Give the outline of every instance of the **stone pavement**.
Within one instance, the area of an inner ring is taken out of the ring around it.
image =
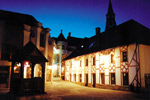
[[[45,87],[46,93],[47,94],[36,95],[30,96],[18,97],[15,99],[9,99],[7,96],[7,99],[4,99],[0,98],[0,100],[2,99],[3,100],[144,100],[141,96],[141,94],[136,94],[131,92],[115,90],[103,89],[95,88],[91,87],[87,87],[79,85],[65,81],[59,80],[54,80],[54,82],[52,83],[47,83]]]
[[[55,81],[51,84],[46,84],[46,89],[47,95],[50,94],[52,96],[57,97],[62,100],[145,100],[141,98],[141,95],[130,92],[124,91],[112,90],[106,89],[102,89],[90,87],[87,87],[83,86],[68,82],[64,81]]]

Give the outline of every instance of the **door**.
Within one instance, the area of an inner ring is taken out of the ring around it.
[[[96,76],[97,75],[93,74],[93,87],[97,86],[96,85]]]
[[[104,73],[101,73],[101,84],[102,84],[106,83],[104,81]]]
[[[128,73],[123,73],[123,85],[128,85]]]
[[[111,83],[112,85],[115,84],[115,73],[111,73]]]
[[[88,74],[86,74],[86,82],[85,86],[88,86]]]

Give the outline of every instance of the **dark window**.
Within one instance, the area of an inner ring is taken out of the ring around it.
[[[111,73],[111,84],[115,84],[115,73]]]
[[[93,65],[95,65],[95,57],[93,57]]]
[[[115,55],[111,54],[111,63],[114,63],[114,59],[113,61],[114,56]]]
[[[31,30],[30,36],[30,41],[32,36],[33,39],[35,36],[35,34],[33,30]]]
[[[104,73],[101,73],[101,84],[104,84],[105,80],[104,82]]]
[[[84,65],[88,66],[88,60],[87,58],[85,62],[86,64]]]
[[[128,73],[122,73],[123,75],[123,85],[128,85]]]
[[[82,82],[82,74],[80,74],[79,79],[80,82]]]
[[[122,57],[123,61],[123,62],[127,62],[127,52],[122,52],[122,55],[123,59]]]
[[[41,47],[45,47],[44,36],[44,34],[40,34],[40,45]]]
[[[62,44],[62,49],[65,50],[65,46],[63,45]]]

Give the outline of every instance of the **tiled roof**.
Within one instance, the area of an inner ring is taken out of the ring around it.
[[[150,29],[144,26],[132,19],[115,27],[111,28],[108,30],[98,35],[96,35],[88,39],[86,43],[87,46],[83,48],[78,48],[70,55],[63,60],[66,60],[79,56],[86,54],[87,54],[103,50],[115,47],[126,45],[137,43],[137,44],[141,44],[150,45]]]

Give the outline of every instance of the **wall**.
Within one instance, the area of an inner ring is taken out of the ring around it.
[[[84,75],[88,74],[88,80],[89,86],[92,86],[93,82],[93,74],[97,75],[96,76],[96,82],[97,86],[100,85],[101,85],[101,73],[105,73],[104,74],[105,85],[116,86],[124,86],[123,83],[123,77],[124,73],[127,73],[128,75],[128,84],[129,86],[132,82],[136,74],[136,64],[137,64],[133,58],[135,59],[136,56],[135,55],[133,56],[136,46],[137,45],[133,44],[131,45],[125,46],[112,48],[105,50],[89,54],[88,54],[70,59],[65,61],[65,79],[68,80],[72,82],[74,82],[74,74],[76,74],[76,80],[77,84],[79,79],[79,74],[82,74],[82,84],[86,82],[86,76]],[[115,73],[115,84],[111,84],[111,73]],[[122,60],[123,52],[127,52],[127,61],[124,61]],[[92,57],[96,57],[96,65],[92,65],[93,61]],[[85,65],[85,59],[88,58],[88,66]],[[113,59],[113,63],[111,63],[111,55],[114,55]],[[80,60],[82,60],[82,66],[80,66]],[[139,61],[139,58],[137,54],[137,61]],[[136,81],[135,80],[134,85],[136,85]],[[71,73],[71,77],[70,75]],[[137,51],[138,53],[138,50]]]
[[[141,86],[144,87],[145,85],[145,81],[144,74],[150,74],[150,46],[144,45],[141,44],[139,47],[140,51],[139,49],[140,57],[140,63],[141,77]]]

